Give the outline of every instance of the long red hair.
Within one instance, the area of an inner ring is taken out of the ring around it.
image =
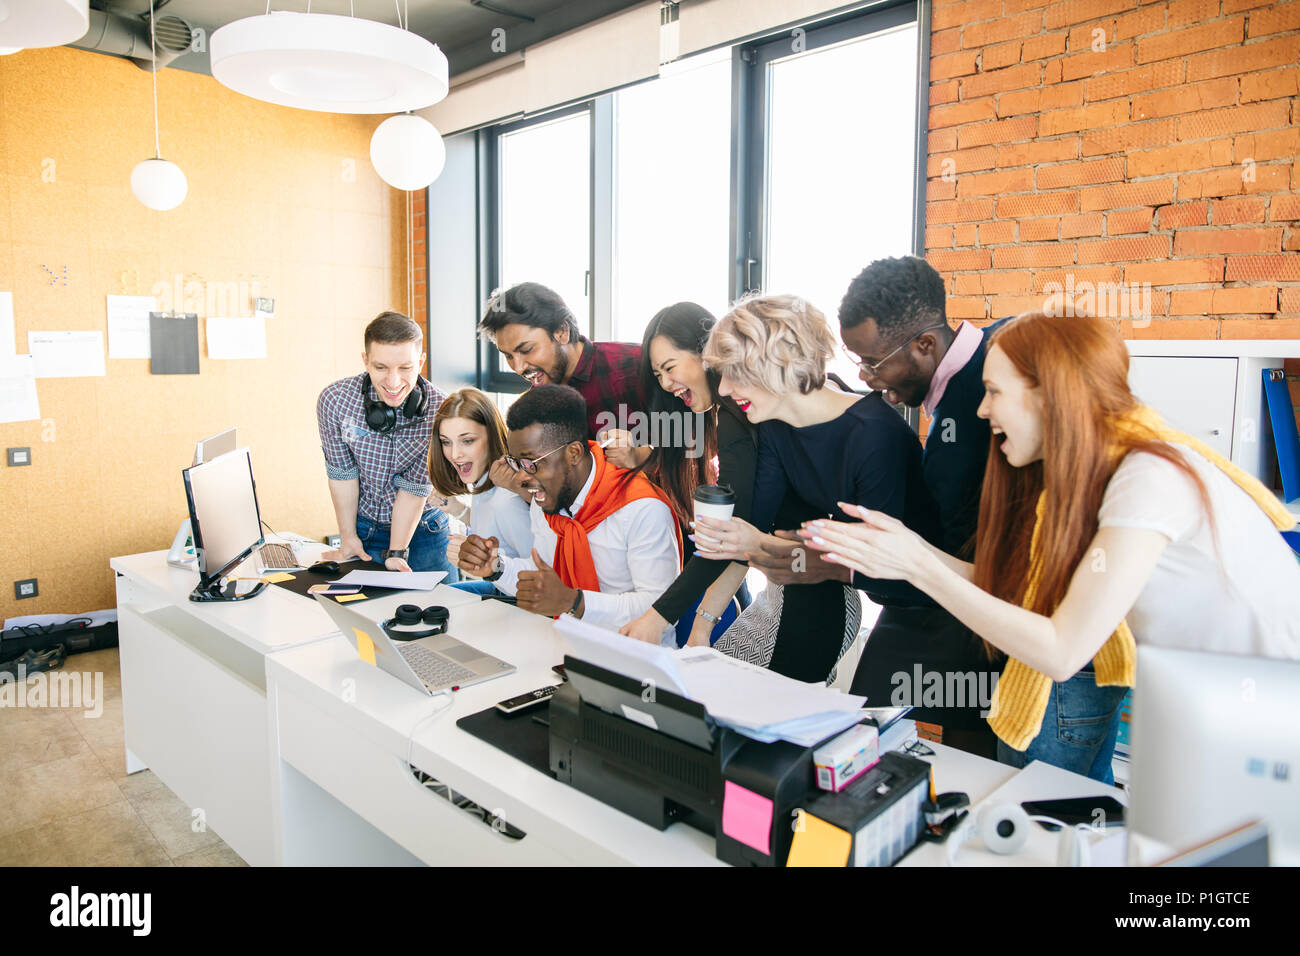
[[[1010,466],[992,439],[982,488],[974,564],[974,583],[989,593],[1040,614],[1051,615],[1063,600],[1071,579],[1097,531],[1103,495],[1123,456],[1132,451],[1145,451],[1165,459],[1193,479],[1211,522],[1208,489],[1173,445],[1116,429],[1117,419],[1140,404],[1128,386],[1129,353],[1122,339],[1105,321],[1093,317],[1055,316],[1037,312],[1023,314],[994,333],[988,347],[997,346],[1032,387],[1042,390],[1042,459],[1021,468]],[[1032,602],[1024,600],[1030,573],[1030,548],[1040,493],[1045,501],[1038,537],[1037,584]],[[997,651],[985,642],[991,657]]]

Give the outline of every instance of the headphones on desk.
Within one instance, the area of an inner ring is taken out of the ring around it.
[[[362,375],[360,385],[364,406],[364,416],[367,426],[376,433],[384,434],[393,430],[397,423],[397,409],[376,398],[372,400],[370,396],[371,380],[367,372]],[[402,413],[408,418],[416,418],[424,415],[428,405],[428,397],[418,376],[415,387],[401,406]]]
[[[1056,866],[1090,866],[1090,844],[1086,836],[1092,829],[1086,824],[1071,826],[1053,818],[1044,816],[1031,816],[1018,804],[987,804],[964,823],[947,841],[947,861],[949,866],[957,866],[957,856],[964,844],[979,840],[990,853],[1005,856],[1015,855],[1024,847],[1034,822],[1054,824],[1061,828],[1057,850]]]
[[[444,606],[435,605],[422,609],[416,605],[404,604],[398,606],[394,617],[381,623],[386,634],[395,641],[409,641],[446,633],[449,619],[449,610]],[[423,624],[430,627],[420,630],[401,629],[418,627]]]

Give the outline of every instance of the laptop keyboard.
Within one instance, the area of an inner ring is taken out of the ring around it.
[[[259,556],[264,568],[270,569],[291,568],[298,568],[302,566],[298,561],[290,547],[277,543],[265,543],[259,550]]]
[[[399,651],[420,678],[428,685],[435,688],[461,684],[477,676],[474,672],[420,645],[414,644],[399,645]]]

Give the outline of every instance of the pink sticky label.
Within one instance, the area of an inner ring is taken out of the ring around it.
[[[726,780],[724,784],[724,801],[722,815],[722,827],[725,834],[765,854],[770,853],[770,837],[773,814],[773,805],[771,800]]]

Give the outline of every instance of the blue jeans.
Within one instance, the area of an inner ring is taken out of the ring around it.
[[[413,571],[447,571],[443,583],[450,584],[459,580],[459,570],[448,561],[446,554],[449,536],[448,518],[441,510],[431,509],[425,511],[418,522],[408,547],[409,551],[407,562]],[[377,523],[359,514],[356,521],[357,534],[370,557],[377,562],[383,563],[383,552],[389,549],[391,533],[390,525]]]
[[[1039,734],[1023,753],[1015,750],[1002,741],[998,740],[998,760],[1020,769],[1033,760],[1039,760],[1109,784],[1113,784],[1112,760],[1120,721],[1120,706],[1129,688],[1121,686],[1097,687],[1093,668],[1090,664],[1067,681],[1054,683]]]

